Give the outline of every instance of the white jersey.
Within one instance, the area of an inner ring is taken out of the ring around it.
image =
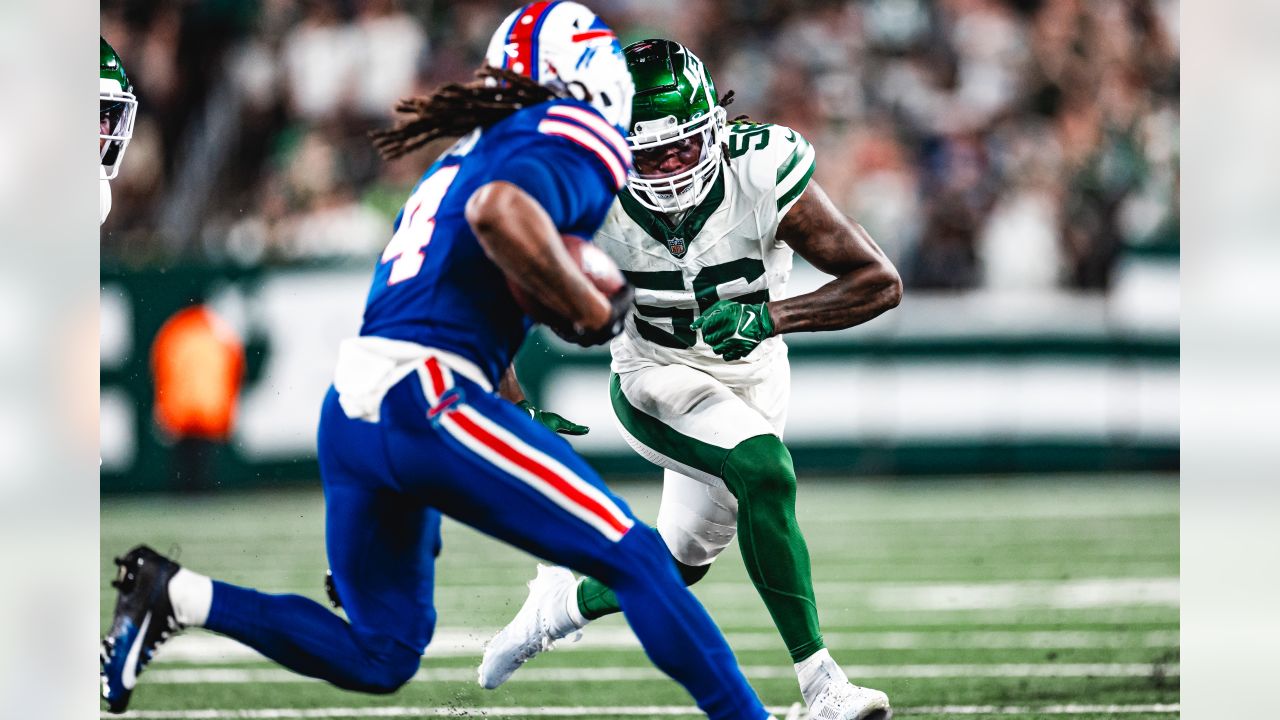
[[[728,164],[722,168],[708,196],[673,228],[663,218],[640,205],[624,190],[593,240],[619,265],[635,288],[635,312],[628,318],[624,332],[612,342],[612,370],[618,374],[658,365],[688,365],[708,373],[729,386],[755,385],[767,375],[772,359],[785,356],[786,346],[778,335],[765,340],[747,357],[731,362],[717,356],[690,325],[698,315],[720,299],[734,299],[750,304],[783,298],[792,265],[793,250],[775,237],[780,220],[801,196],[815,169],[814,148],[792,129],[778,125],[741,123],[728,125]]]

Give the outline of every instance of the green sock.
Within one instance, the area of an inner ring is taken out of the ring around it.
[[[577,590],[577,599],[579,610],[586,619],[590,620],[621,611],[614,592],[595,578],[585,577],[579,584]]]
[[[590,620],[620,611],[620,607],[613,592],[596,579],[587,577],[579,584],[576,594],[579,610],[585,619]],[[695,584],[709,571],[711,565],[690,566],[672,558],[681,577],[687,586]]]
[[[825,647],[819,627],[807,546],[795,517],[796,479],[790,453],[775,435],[762,435],[743,441],[731,451],[724,462],[723,478],[738,500],[738,540],[747,572],[765,604],[794,662],[799,662]]]

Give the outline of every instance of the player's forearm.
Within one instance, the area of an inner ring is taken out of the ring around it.
[[[845,273],[811,293],[768,303],[769,314],[774,324],[774,333],[838,330],[862,324],[897,306],[902,298],[902,284],[897,271],[886,261]]]
[[[466,210],[467,220],[488,257],[513,281],[538,298],[554,312],[587,328],[598,327],[608,321],[610,310],[608,301],[575,266],[561,240],[559,231],[537,201],[515,185],[499,181],[484,185],[469,199]]]
[[[899,304],[902,294],[902,284],[898,272],[864,227],[845,216],[816,183],[811,183],[794,207],[779,225],[777,235],[815,267],[836,278],[811,293],[767,304],[775,333],[839,330],[864,323]]]

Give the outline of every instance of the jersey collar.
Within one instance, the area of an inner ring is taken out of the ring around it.
[[[648,234],[667,248],[671,254],[677,258],[683,258],[687,252],[690,244],[697,237],[712,214],[718,209],[724,198],[724,171],[718,173],[711,189],[701,203],[686,213],[683,219],[673,227],[661,215],[646,208],[633,198],[630,192],[625,191],[619,194],[620,201],[625,212]]]

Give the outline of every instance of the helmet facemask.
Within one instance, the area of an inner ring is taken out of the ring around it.
[[[137,100],[133,93],[122,90],[118,83],[108,80],[103,80],[100,89],[100,162],[103,178],[112,179],[116,177],[126,148],[132,136],[136,120]],[[102,127],[105,119],[107,128]]]
[[[680,124],[675,116],[666,116],[655,120],[635,122],[626,141],[633,154],[657,149],[700,134],[702,141],[701,157],[693,167],[669,175],[643,177],[633,168],[627,188],[640,204],[652,211],[664,213],[677,213],[686,211],[698,205],[709,193],[720,170],[722,155],[722,141],[727,112],[720,106],[715,106],[710,112]]]

